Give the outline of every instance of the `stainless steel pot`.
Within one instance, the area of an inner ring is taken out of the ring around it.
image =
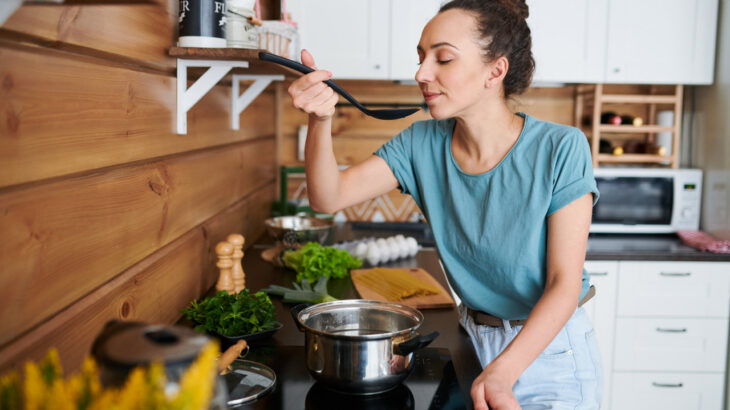
[[[349,393],[366,394],[383,392],[396,387],[407,378],[413,368],[413,352],[426,346],[438,336],[438,331],[422,336],[416,331],[423,323],[423,315],[416,309],[400,304],[366,300],[340,300],[311,306],[299,305],[292,309],[292,315],[299,329],[305,333],[305,354],[307,368],[315,379],[330,388]]]

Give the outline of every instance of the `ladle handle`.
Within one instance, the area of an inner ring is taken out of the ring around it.
[[[301,73],[306,74],[310,73],[314,71],[312,68],[292,60],[273,54],[261,51],[263,52],[259,52],[259,59],[275,63],[295,70]],[[335,91],[355,106],[362,110],[367,110],[364,106],[332,80],[323,81]]]

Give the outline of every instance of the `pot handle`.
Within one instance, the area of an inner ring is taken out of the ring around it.
[[[430,344],[433,340],[439,336],[439,331],[435,331],[425,336],[419,334],[415,337],[410,339],[407,341],[394,345],[394,353],[400,355],[404,356],[409,354],[415,351],[423,348]]]
[[[301,324],[298,318],[298,314],[303,310],[308,307],[312,306],[312,304],[308,303],[301,303],[291,308],[290,312],[295,323],[299,330],[303,332],[305,331],[304,327]]]

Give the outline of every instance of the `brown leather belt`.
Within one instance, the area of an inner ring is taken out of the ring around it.
[[[472,317],[476,324],[495,327],[500,327],[504,325],[502,319],[487,313],[467,308],[467,314]],[[587,293],[579,302],[578,306],[582,306],[595,295],[595,287],[591,285]],[[522,326],[527,320],[509,320],[510,326]]]

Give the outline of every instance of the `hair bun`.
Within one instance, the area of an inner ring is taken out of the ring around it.
[[[524,19],[527,19],[529,16],[529,8],[527,4],[526,5],[526,0],[502,0],[503,4],[507,6],[512,9],[515,13]]]

